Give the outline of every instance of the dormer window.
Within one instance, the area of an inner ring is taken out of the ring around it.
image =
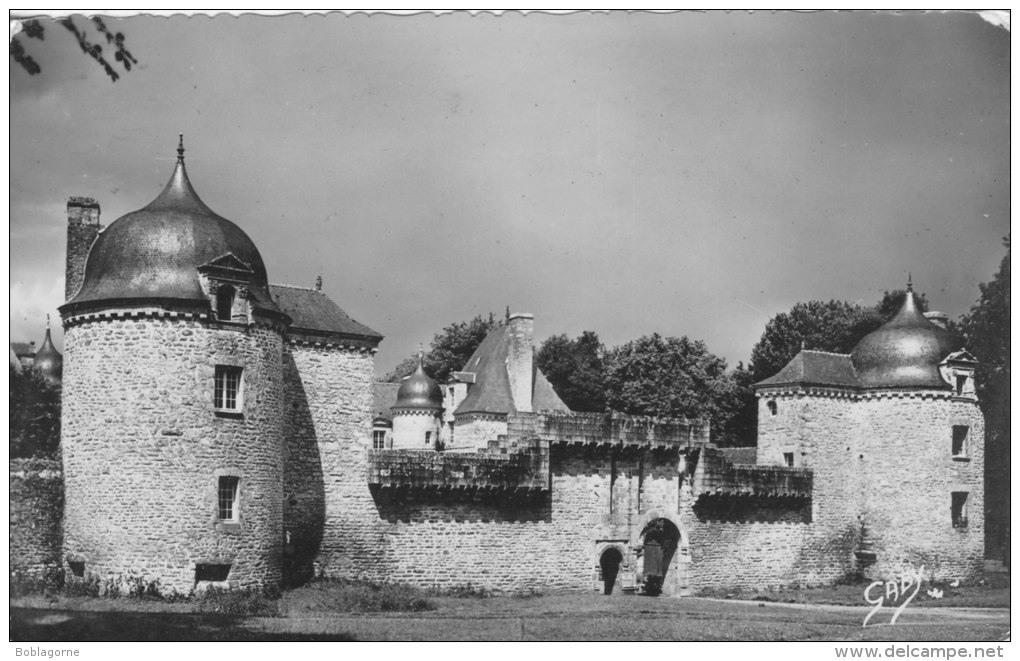
[[[961,374],[957,373],[955,376],[956,395],[964,395],[968,379],[967,374]]]
[[[218,320],[223,321],[231,321],[234,302],[236,295],[234,287],[227,285],[223,285],[219,287],[216,296],[216,315]]]

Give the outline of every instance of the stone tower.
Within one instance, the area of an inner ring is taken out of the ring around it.
[[[280,581],[283,537],[283,393],[282,370],[283,337],[290,320],[270,295],[264,263],[255,245],[238,226],[214,213],[198,198],[186,174],[182,143],[173,175],[161,194],[145,208],[122,216],[97,236],[88,254],[81,283],[70,300],[60,308],[65,330],[63,393],[62,457],[65,481],[64,552],[66,575],[124,584],[128,581],[158,582],[159,590],[187,593],[210,582],[251,587]],[[85,242],[84,223],[69,223],[68,274],[75,271],[79,253],[70,249]],[[93,219],[96,206],[81,206],[81,216]]]
[[[403,380],[398,391],[397,399],[391,408],[393,419],[393,437],[392,448],[397,449],[436,450],[442,425],[443,407],[443,396],[440,387],[425,371],[423,365],[423,355],[419,353],[418,365],[414,372]]]
[[[104,228],[99,224],[100,206],[94,199],[86,197],[70,197],[67,204],[67,215],[68,219],[65,279],[65,301],[69,301],[78,291],[82,283],[88,253],[99,232]]]
[[[984,422],[973,387],[974,361],[949,331],[924,318],[909,286],[903,306],[893,319],[861,340],[849,355],[803,350],[776,375],[755,385],[759,400],[758,463],[810,468],[814,471],[813,519],[820,532],[854,540],[852,559],[865,574],[884,577],[898,576],[907,565],[934,579],[976,577],[983,567],[983,508]]]

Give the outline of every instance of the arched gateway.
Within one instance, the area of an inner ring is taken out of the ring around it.
[[[689,593],[689,572],[690,556],[688,543],[689,539],[680,521],[671,513],[651,511],[643,517],[640,527],[635,528],[641,532],[632,544],[638,556],[637,569],[637,583],[644,588],[644,593],[648,595],[681,596]]]

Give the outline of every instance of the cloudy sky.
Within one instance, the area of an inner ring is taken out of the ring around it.
[[[769,318],[802,300],[840,299],[871,304],[912,275],[917,289],[953,318],[967,311],[1005,253],[1000,241],[1009,231],[1009,32],[973,14],[621,14],[507,15],[130,18],[110,20],[140,64],[115,83],[81,53],[69,30],[48,23],[44,41],[26,40],[26,48],[43,68],[35,77],[10,64],[10,307],[12,340],[41,340],[45,318],[63,302],[65,204],[71,194],[98,199],[104,225],[152,201],[171,175],[178,133],[184,133],[189,176],[205,203],[243,228],[260,248],[272,282],[310,286],[321,273],[325,291],[355,318],[384,334],[376,369],[382,374],[448,323],[509,309],[536,314],[536,337],[593,330],[610,346],[653,332],[700,339],[732,365],[746,360]]]

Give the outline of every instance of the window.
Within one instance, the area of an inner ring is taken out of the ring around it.
[[[85,561],[77,561],[69,560],[68,564],[74,577],[80,578],[84,578],[85,574]]]
[[[431,443],[431,438],[432,432],[426,430],[425,435],[425,444],[428,445]]]
[[[218,482],[218,502],[217,507],[218,519],[222,521],[234,522],[238,521],[239,507],[238,499],[239,491],[239,477],[233,476],[220,476]]]
[[[966,528],[968,524],[968,502],[969,492],[952,492],[952,524],[954,528]]]
[[[790,467],[794,467],[794,452],[784,452],[783,455],[784,462],[786,466]]]
[[[767,406],[770,413],[773,416],[777,414],[777,404],[775,400],[770,400],[767,402]]]
[[[196,564],[195,569],[195,577],[196,583],[207,581],[216,582],[222,582],[227,581],[232,564]]]
[[[954,425],[952,436],[952,454],[953,458],[969,458],[969,427],[962,425]]]
[[[967,384],[968,378],[966,374],[955,374],[956,388],[956,395],[964,395]]]
[[[382,429],[373,430],[373,449],[378,450],[386,449],[385,448],[386,431]]]
[[[240,413],[242,409],[242,368],[233,366],[217,365],[215,369],[215,382],[214,405],[217,411]]]
[[[224,285],[218,288],[216,299],[216,315],[218,320],[225,321],[230,321],[232,317],[232,310],[235,297],[235,291],[233,287],[229,285]]]

